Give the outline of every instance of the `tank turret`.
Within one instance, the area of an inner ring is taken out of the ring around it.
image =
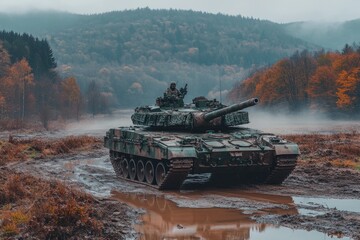
[[[259,101],[257,98],[253,98],[246,101],[228,106],[223,105],[215,100],[209,100],[204,97],[198,97],[193,99],[193,103],[188,105],[184,105],[180,108],[169,108],[167,103],[165,108],[158,106],[148,106],[137,108],[131,117],[134,125],[139,125],[157,128],[174,128],[177,130],[190,130],[195,131],[215,129],[219,129],[249,123],[248,113],[240,110],[256,105]]]

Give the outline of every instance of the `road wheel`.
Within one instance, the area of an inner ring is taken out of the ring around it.
[[[144,164],[142,160],[139,160],[137,164],[137,171],[136,169],[137,177],[139,182],[143,182],[145,179],[145,169]]]
[[[129,175],[131,180],[135,180],[136,176],[136,164],[134,159],[131,159],[129,163]]]
[[[124,178],[128,178],[129,174],[129,163],[127,159],[125,158],[124,158],[121,163],[122,170],[123,172],[123,176]]]
[[[156,171],[156,175],[155,173],[156,178],[156,182],[159,187],[163,182],[165,178],[166,174],[166,170],[165,165],[161,162],[157,164]]]
[[[146,182],[150,184],[152,184],[154,181],[154,167],[151,161],[147,161],[145,167],[145,174]]]

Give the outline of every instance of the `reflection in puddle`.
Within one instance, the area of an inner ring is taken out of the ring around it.
[[[258,223],[251,219],[251,215],[244,214],[242,211],[234,209],[218,208],[193,208],[179,207],[173,202],[166,199],[162,196],[158,196],[146,194],[130,193],[112,192],[114,198],[126,203],[132,207],[145,209],[146,213],[141,217],[142,223],[135,226],[135,228],[141,235],[140,239],[148,240],[169,239],[240,239],[238,240],[258,239],[332,239],[326,234],[314,231],[294,230],[287,228],[262,223]],[[288,206],[293,206],[286,209],[281,209],[281,214],[297,214],[297,210],[293,205],[292,197],[282,197],[282,204],[287,201]],[[252,193],[251,199],[258,198],[264,201],[268,198],[270,202],[275,200],[274,196],[262,194],[255,196]],[[266,210],[267,214],[276,214],[280,209]]]

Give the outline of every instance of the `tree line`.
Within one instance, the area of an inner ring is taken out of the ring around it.
[[[75,22],[77,31],[68,27],[60,31],[52,33],[49,40],[54,49],[58,49],[59,62],[70,63],[95,61],[99,63],[112,61],[122,64],[144,63],[174,60],[204,65],[239,65],[246,67],[272,62],[299,49],[312,48],[315,46],[290,36],[286,33],[281,25],[267,21],[239,16],[231,16],[179,10],[152,10],[146,8],[119,12],[113,12],[83,16]]]
[[[338,113],[351,114],[360,114],[360,46],[355,44],[352,46],[346,44],[341,52],[326,52],[323,50],[313,53],[307,51],[297,52],[290,57],[282,59],[270,67],[262,69],[256,72],[250,77],[239,83],[232,89],[228,96],[233,101],[238,101],[244,98],[256,96],[260,98],[260,104],[266,108],[279,107],[284,107],[291,111],[297,111],[303,108],[309,109],[334,115]]]
[[[36,120],[40,120],[45,128],[47,128],[49,120],[61,118],[65,119],[74,118],[78,119],[84,108],[85,101],[91,101],[92,110],[94,114],[99,112],[101,98],[92,92],[98,92],[97,88],[89,92],[85,99],[81,93],[75,77],[61,78],[56,70],[56,62],[51,49],[46,40],[40,40],[30,35],[2,31],[0,34],[0,119],[1,127],[20,127],[27,122]]]
[[[148,8],[87,15],[78,15],[66,13],[42,13],[9,17],[0,15],[0,27],[13,30],[30,32],[46,38],[54,52],[58,65],[57,71],[63,76],[75,76],[82,92],[86,95],[93,81],[101,88],[102,104],[108,104],[114,107],[134,107],[139,105],[150,104],[168,87],[169,82],[174,81],[181,85],[189,83],[189,99],[198,95],[205,95],[211,97],[219,92],[219,79],[226,80],[222,82],[222,90],[228,91],[236,81],[245,77],[250,69],[273,63],[282,57],[290,55],[297,50],[308,49],[316,49],[317,47],[287,34],[282,25],[263,20],[240,16],[232,16],[191,11],[177,10],[152,10]],[[204,80],[208,83],[204,86]]]

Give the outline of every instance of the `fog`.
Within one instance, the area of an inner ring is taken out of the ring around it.
[[[95,0],[84,0],[68,1],[62,0],[58,1],[48,0],[18,0],[14,1],[6,0],[0,1],[0,12],[15,13],[22,13],[31,10],[50,10],[65,11],[74,13],[87,14],[148,7],[155,9],[175,9],[192,10],[213,13],[220,13],[232,15],[239,15],[270,20],[276,22],[282,23],[300,21],[343,21],[358,18],[359,16],[360,1],[356,0],[304,0],[300,1],[296,0],[271,0],[267,1],[259,0],[226,0],[222,1],[208,0],[199,0],[195,1],[187,0],[174,0],[170,1],[166,0],[138,0],[134,1],[112,0],[101,1]]]
[[[258,129],[262,131],[280,135],[287,134],[308,134],[315,133],[326,134],[342,132],[360,132],[360,121],[342,120],[332,120],[320,114],[316,114],[307,112],[303,112],[296,114],[277,113],[277,114],[255,110],[249,112],[250,123],[241,126]],[[59,131],[56,135],[66,136],[73,135],[92,135],[100,137],[105,135],[105,134],[108,129],[123,126],[131,126],[132,124],[130,117],[134,110],[120,110],[110,115],[98,115],[93,118],[84,119],[79,122],[68,123],[64,131]]]
[[[276,134],[306,134],[317,133],[326,134],[344,132],[360,132],[360,122],[351,120],[334,120],[329,118],[324,115],[320,114],[316,114],[309,112],[304,111],[299,113],[294,114],[284,113],[273,113],[258,111],[252,111],[249,113],[250,123],[246,125],[246,127],[255,128],[261,130],[265,132],[270,132]]]
[[[132,126],[131,118],[131,114],[135,111],[133,110],[119,110],[109,115],[97,115],[93,117],[88,117],[79,121],[75,121],[67,124],[64,130],[59,132],[58,134],[67,136],[72,135],[92,135],[100,137],[105,135],[106,131],[110,129],[110,128],[114,128],[122,126]]]
[[[344,46],[346,44],[358,43],[360,38],[360,32],[358,31],[360,23],[360,19],[348,22],[307,22],[288,24],[285,28],[290,34],[296,37],[307,41],[323,47],[327,49],[341,50]]]

